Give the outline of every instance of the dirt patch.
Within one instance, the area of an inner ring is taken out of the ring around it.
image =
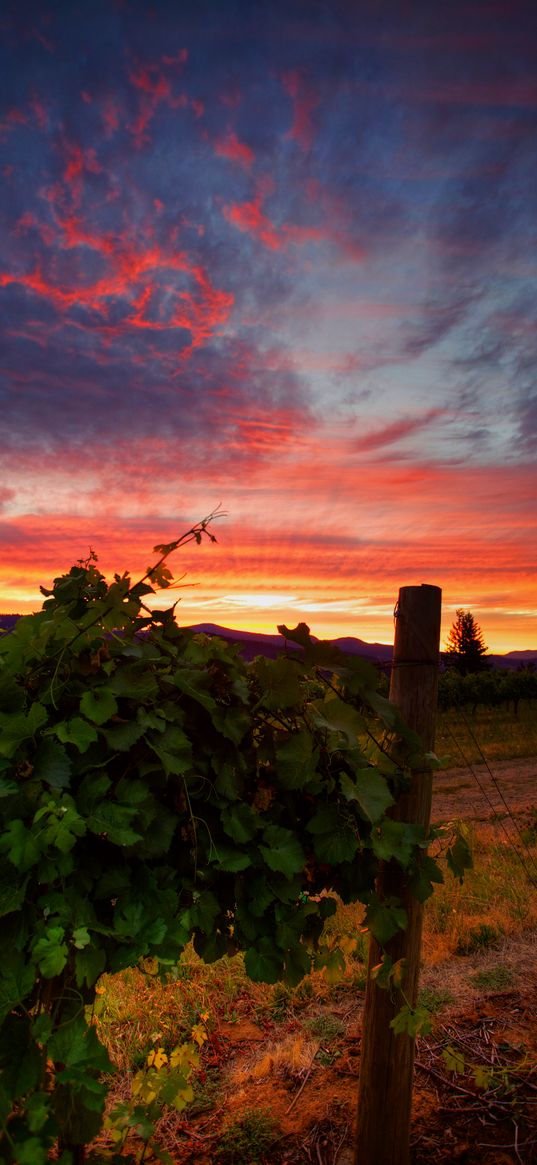
[[[506,819],[510,813],[516,817],[526,815],[537,805],[537,757],[516,760],[493,762],[489,765],[474,765],[446,770],[436,774],[433,779],[433,803],[432,816],[434,820],[445,820],[455,816],[466,820],[487,821],[494,819]]]

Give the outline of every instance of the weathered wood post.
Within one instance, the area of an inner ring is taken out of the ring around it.
[[[408,1165],[414,1057],[414,1040],[406,1034],[395,1035],[389,1024],[405,1001],[400,991],[379,988],[369,975],[366,992],[359,1092],[355,1165]],[[441,602],[441,590],[435,585],[401,587],[397,608],[390,698],[399,708],[407,724],[420,735],[426,752],[434,749],[438,678]],[[395,864],[386,863],[379,880],[378,891],[382,897],[395,896],[401,900],[408,914],[408,926],[386,945],[393,962],[406,959],[402,990],[407,1001],[415,1005],[418,986],[423,908],[406,888],[400,870]],[[399,800],[393,815],[401,820],[429,826],[432,792],[432,773],[412,772],[411,789]],[[380,962],[382,952],[373,937],[370,944],[369,970]]]

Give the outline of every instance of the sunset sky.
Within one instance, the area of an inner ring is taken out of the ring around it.
[[[179,620],[274,632],[277,623],[305,621],[320,638],[346,634],[390,643],[398,587],[427,581],[443,587],[445,633],[458,607],[471,608],[492,651],[537,647],[537,331],[537,11],[534,0],[436,3],[369,0],[224,0],[48,2],[9,0],[0,14],[1,319],[0,404],[0,611],[25,612],[40,608],[39,588],[95,548],[102,570],[144,572],[154,544],[170,540],[220,503],[227,514],[215,526],[218,544],[190,547],[175,562],[192,586],[177,592]]]

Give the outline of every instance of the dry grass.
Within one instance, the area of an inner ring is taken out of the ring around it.
[[[463,955],[494,947],[503,937],[537,926],[537,849],[523,844],[517,833],[506,834],[500,822],[474,827],[470,840],[475,868],[467,872],[462,884],[447,873],[444,884],[437,887],[426,907],[423,943],[423,956],[426,963],[435,964],[455,955]]]
[[[269,1006],[273,989],[250,981],[245,973],[242,957],[224,958],[211,965],[205,965],[190,946],[183,954],[174,973],[161,980],[150,966],[127,970],[114,975],[101,976],[95,1012],[95,1020],[100,1038],[105,1044],[112,1060],[119,1070],[126,1071],[142,1064],[155,1043],[168,1050],[190,1039],[192,1028],[203,1018],[209,1031],[213,1029],[217,1019],[231,1022],[239,1015]]]

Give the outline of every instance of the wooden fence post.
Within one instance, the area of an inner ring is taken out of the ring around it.
[[[406,1000],[415,1005],[418,986],[423,908],[407,891],[399,866],[386,862],[379,879],[378,892],[383,897],[395,896],[401,900],[408,914],[408,926],[386,945],[393,961],[406,959],[402,991],[381,989],[369,975],[366,991],[359,1090],[355,1165],[408,1165],[414,1055],[414,1040],[406,1034],[395,1035],[389,1024]],[[441,602],[441,590],[433,585],[401,587],[397,606],[390,698],[399,708],[408,726],[419,733],[426,751],[434,749],[438,678]],[[400,799],[392,816],[401,820],[429,826],[432,792],[432,773],[413,771],[410,790]],[[379,962],[382,952],[373,937],[370,942],[369,970]]]

